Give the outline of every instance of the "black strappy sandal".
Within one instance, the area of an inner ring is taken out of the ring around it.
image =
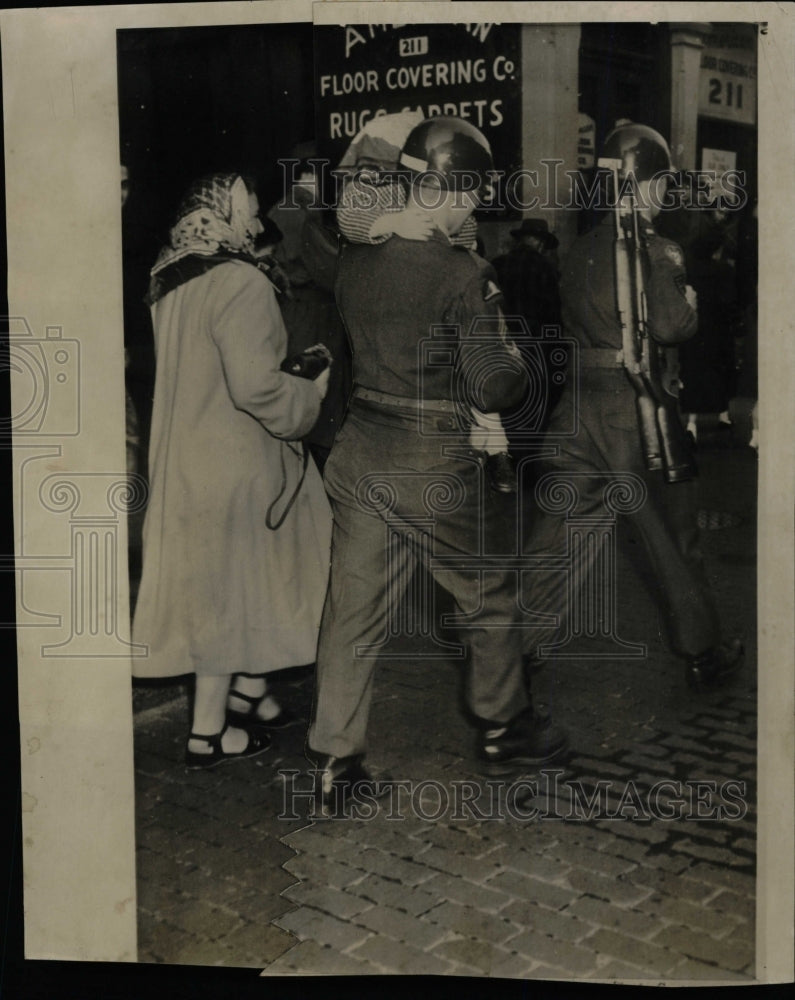
[[[233,696],[242,700],[249,704],[250,708],[247,712],[241,712],[227,708],[227,720],[229,725],[252,730],[280,730],[286,728],[299,720],[297,716],[287,708],[282,707],[279,713],[271,719],[261,719],[256,714],[257,708],[261,701],[268,696],[269,692],[259,697],[250,696],[231,688],[229,697]]]
[[[222,747],[222,738],[228,727],[228,723],[219,734],[211,735],[190,734],[189,739],[201,740],[209,745],[212,749],[212,753],[199,753],[191,751],[186,748],[185,757],[185,764],[188,769],[195,770],[213,767],[225,761],[257,756],[270,748],[271,742],[267,734],[251,731],[245,726],[240,727],[246,730],[248,737],[248,743],[243,751],[231,753],[225,752]]]

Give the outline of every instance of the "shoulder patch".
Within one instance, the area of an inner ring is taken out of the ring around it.
[[[483,297],[484,301],[489,301],[497,297],[501,296],[502,293],[499,287],[496,285],[494,281],[488,279],[484,282],[483,289]]]
[[[683,267],[684,265],[684,257],[680,248],[674,244],[666,244],[664,251],[666,255],[676,266]]]

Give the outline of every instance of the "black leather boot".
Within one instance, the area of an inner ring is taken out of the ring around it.
[[[517,493],[517,474],[514,460],[507,451],[494,454],[487,454],[485,462],[486,471],[489,485],[493,491],[501,493]]]
[[[315,764],[314,816],[326,818],[341,818],[348,814],[350,806],[357,800],[364,802],[371,802],[388,792],[388,786],[378,782],[363,765],[363,755],[338,758],[326,755],[315,754],[310,751],[308,754]]]
[[[736,639],[729,643],[722,643],[700,655],[689,660],[686,664],[686,682],[694,691],[703,692],[719,688],[735,676],[741,667],[744,659],[744,648],[741,641]]]
[[[490,776],[501,776],[525,772],[564,759],[568,746],[568,738],[564,730],[553,723],[548,715],[539,714],[531,707],[524,710],[508,722],[501,726],[495,724],[481,733],[478,741],[477,754],[483,765],[483,771]]]

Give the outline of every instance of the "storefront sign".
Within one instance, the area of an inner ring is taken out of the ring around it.
[[[423,116],[454,115],[464,118],[482,130],[491,144],[496,168],[508,172],[521,166],[521,66],[520,25],[482,24],[409,25],[370,25],[320,26],[315,29],[316,138],[319,154],[337,164],[351,141],[370,118],[407,109],[419,110]]]
[[[699,114],[708,117],[752,125],[756,124],[756,78],[757,66],[755,29],[751,26],[741,25],[721,25],[719,30],[707,37],[701,57],[699,96]]]

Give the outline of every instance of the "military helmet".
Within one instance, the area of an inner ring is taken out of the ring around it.
[[[619,125],[611,131],[604,141],[603,157],[623,161],[622,176],[633,174],[638,181],[649,180],[657,174],[673,169],[669,147],[662,135],[648,126],[627,122]]]
[[[468,190],[477,190],[489,184],[489,173],[494,167],[490,145],[485,137],[475,126],[463,119],[451,116],[436,116],[425,120],[413,128],[407,138],[400,155],[400,165],[416,177],[425,173],[436,179],[442,189],[449,191]],[[472,184],[473,176],[477,182]]]

